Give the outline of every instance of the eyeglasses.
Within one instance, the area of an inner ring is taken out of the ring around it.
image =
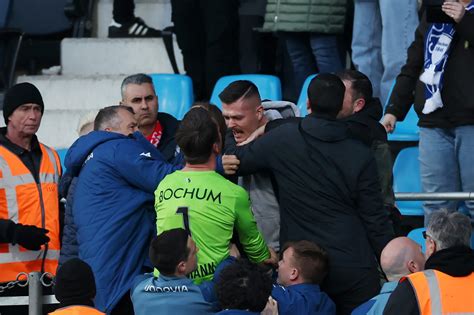
[[[432,238],[428,233],[427,235],[426,231],[422,231],[422,235],[424,239],[427,239],[427,237],[431,238],[432,240]]]

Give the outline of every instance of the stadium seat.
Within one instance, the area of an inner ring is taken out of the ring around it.
[[[306,102],[307,100],[307,91],[310,81],[318,74],[316,74],[308,76],[304,83],[302,88],[298,99],[297,106],[299,108],[301,117],[305,117],[307,114]]]
[[[393,133],[388,133],[388,141],[419,141],[419,128],[417,125],[418,121],[418,117],[414,109],[414,105],[412,105],[404,120],[397,122],[396,127]],[[384,109],[387,106],[392,92],[396,82],[394,79],[394,81],[388,95],[388,97],[384,105]]]
[[[393,168],[394,184],[393,186],[394,192],[421,192],[421,186],[420,171],[418,157],[419,154],[418,147],[411,147],[401,150],[396,159]],[[402,215],[413,216],[422,216],[424,215],[421,201],[397,201],[396,203]]]
[[[159,111],[167,113],[172,115],[179,120],[181,120],[192,105],[194,101],[192,82],[191,78],[185,75],[171,74],[150,74],[154,85],[156,94],[158,95],[159,107]]]
[[[425,250],[425,240],[423,237],[422,232],[426,230],[425,228],[416,228],[418,229],[414,229],[408,233],[407,237],[411,239],[417,243],[422,246],[422,251],[424,254]]]
[[[414,109],[413,105],[407,115],[403,121],[397,122],[396,127],[393,133],[388,133],[388,141],[419,141],[419,128],[417,125],[418,121],[418,117]]]
[[[63,174],[65,173],[66,169],[65,164],[64,166],[65,158],[66,154],[68,150],[68,148],[63,148],[59,149],[56,149],[56,153],[57,152],[59,157],[61,161],[62,168]]]
[[[278,77],[270,75],[252,74],[244,74],[242,75],[234,75],[221,77],[216,83],[213,90],[210,103],[217,105],[219,108],[223,108],[221,102],[218,96],[222,91],[226,87],[231,83],[238,80],[247,80],[252,82],[258,87],[260,95],[263,101],[264,99],[273,100],[282,100],[281,83]]]

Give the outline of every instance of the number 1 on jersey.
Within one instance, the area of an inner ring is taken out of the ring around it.
[[[188,207],[178,207],[177,211],[175,212],[178,214],[182,214],[183,218],[184,227],[188,234],[191,236],[191,232],[189,224],[189,211]]]

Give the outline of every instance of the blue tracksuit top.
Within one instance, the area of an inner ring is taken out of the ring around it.
[[[336,315],[336,308],[334,303],[327,294],[321,291],[319,285],[309,284],[298,284],[285,287],[278,285],[274,285],[271,296],[278,302],[279,315]]]
[[[164,276],[160,274],[157,279],[152,273],[137,277],[131,291],[131,297],[134,307],[135,315],[144,315],[157,313],[179,315],[192,314],[201,315],[214,314],[216,310],[215,305],[213,305],[212,282],[205,282],[201,285],[195,285],[191,279],[183,277],[172,277]]]
[[[96,308],[108,314],[123,296],[128,293],[134,277],[141,273],[146,261],[150,239],[155,235],[154,203],[154,192],[160,181],[167,175],[179,168],[166,162],[159,151],[153,146],[138,132],[128,137],[114,132],[94,131],[77,140],[67,152],[65,164],[73,177],[78,177],[72,210],[74,223],[77,228],[77,239],[79,246],[79,257],[88,263],[94,272],[97,290],[95,301]]]

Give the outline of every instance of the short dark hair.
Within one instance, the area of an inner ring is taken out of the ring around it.
[[[236,262],[226,267],[219,276],[216,286],[216,293],[220,304],[223,309],[233,309],[248,310],[252,312],[261,312],[265,307],[272,290],[272,281],[270,276],[259,266],[244,259],[238,259]]]
[[[367,101],[371,100],[373,96],[373,88],[372,84],[370,80],[366,75],[359,71],[355,70],[345,70],[336,74],[342,80],[351,82],[351,88],[353,91],[353,100],[350,101],[355,101],[355,99],[362,98]]]
[[[178,145],[183,152],[186,162],[190,164],[199,164],[207,162],[212,153],[212,148],[215,143],[218,143],[219,138],[217,126],[216,122],[211,117],[207,109],[196,107],[189,110],[184,117],[175,135],[175,138]]]
[[[133,114],[134,112],[132,108],[128,106],[120,105],[112,105],[114,106],[103,107],[98,113],[95,118],[94,123],[94,131],[103,130],[106,128],[119,122],[118,111],[121,110],[126,110]]]
[[[249,98],[257,95],[260,99],[260,95],[257,86],[253,82],[246,80],[238,80],[231,83],[218,95],[222,103],[229,104],[233,103],[243,97],[244,99]]]
[[[333,74],[328,73],[324,73],[318,75],[312,79],[307,90],[308,98],[312,112],[317,113],[325,114],[335,118],[341,109],[344,100],[345,86],[339,77]]]
[[[294,262],[295,266],[298,270],[304,280],[313,284],[321,284],[328,272],[329,268],[329,258],[327,252],[321,247],[315,243],[307,240],[303,240],[299,241],[291,242],[286,243],[283,247],[282,253],[289,248],[293,248]]]
[[[210,103],[204,102],[196,102],[192,105],[193,109],[195,107],[201,107],[209,111],[209,113],[211,117],[216,123],[218,127],[220,134],[222,138],[221,140],[224,141],[227,129],[227,126],[221,110],[215,105]],[[224,146],[224,143],[222,143],[222,146]]]
[[[178,265],[182,261],[186,261],[190,253],[190,251],[187,245],[189,235],[183,228],[177,228],[163,232],[152,239],[149,249],[149,256],[153,265],[161,274],[169,276],[174,274]]]
[[[143,73],[137,73],[139,74],[135,74],[128,76],[122,81],[121,86],[121,94],[122,98],[124,98],[125,90],[127,85],[131,84],[140,85],[141,85],[146,83],[154,85],[153,84],[152,78],[148,75]]]

